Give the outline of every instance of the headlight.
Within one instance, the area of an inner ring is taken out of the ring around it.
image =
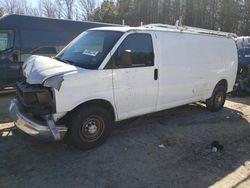
[[[39,103],[38,97],[37,96],[35,92],[28,92],[23,94],[23,99],[26,105],[35,105]]]
[[[26,108],[28,108],[29,112],[33,114],[42,115],[46,115],[55,112],[55,105],[53,97],[53,91],[49,88],[44,87],[40,85],[31,85],[27,83],[23,82],[18,82],[17,85],[17,97],[21,104]]]
[[[48,78],[48,79],[44,81],[43,86],[45,87],[49,87],[57,89],[59,91],[61,87],[61,85],[64,80],[63,75],[57,75],[59,76],[54,76],[50,78]]]

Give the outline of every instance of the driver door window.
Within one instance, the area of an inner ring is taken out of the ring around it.
[[[114,68],[125,68],[138,67],[142,67],[153,66],[154,64],[154,57],[152,40],[151,35],[147,34],[131,34],[124,40],[114,55],[114,63],[113,61]]]

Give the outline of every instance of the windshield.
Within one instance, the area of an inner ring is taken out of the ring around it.
[[[104,59],[118,40],[121,36],[123,32],[105,31],[88,31],[83,33],[74,40],[54,58],[63,62],[72,64],[83,68],[92,69],[98,69],[98,68]]]
[[[0,52],[3,51],[4,51],[13,47],[13,31],[5,30],[0,30]]]

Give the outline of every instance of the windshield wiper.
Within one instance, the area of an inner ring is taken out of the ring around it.
[[[90,67],[85,67],[88,65],[84,66],[81,64],[71,61],[64,59],[62,59],[58,57],[55,57],[53,58],[64,63],[68,64],[82,68],[89,69],[91,69]],[[95,68],[91,68],[93,69],[97,69]]]

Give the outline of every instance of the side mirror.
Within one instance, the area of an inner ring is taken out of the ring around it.
[[[132,54],[131,50],[125,50],[121,52],[120,56],[120,60],[121,61],[117,62],[117,66],[120,67],[130,67],[132,65],[132,61],[131,52]]]

